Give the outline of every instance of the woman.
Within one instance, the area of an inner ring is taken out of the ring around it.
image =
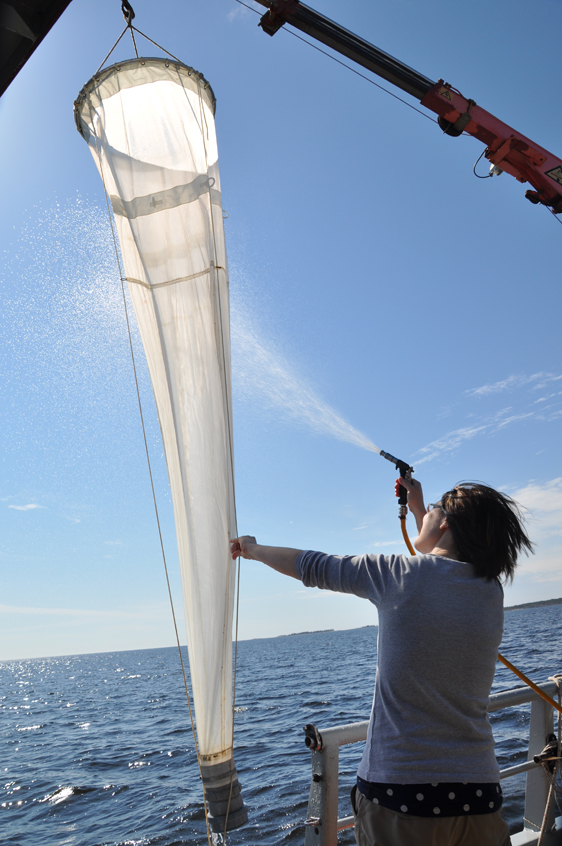
[[[307,586],[351,593],[374,602],[379,614],[378,655],[375,694],[366,744],[352,796],[357,846],[509,846],[509,830],[500,813],[502,797],[487,706],[503,629],[503,592],[500,581],[512,580],[519,552],[533,550],[517,506],[511,498],[487,486],[462,482],[425,509],[420,482],[401,478],[396,481],[408,490],[409,507],[417,522],[418,534],[414,544],[419,556],[390,555],[334,556],[322,553],[258,545],[253,537],[241,537],[231,542],[231,556],[261,561],[280,572],[301,580]]]

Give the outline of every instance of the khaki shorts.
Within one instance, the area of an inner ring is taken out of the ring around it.
[[[355,788],[352,792],[352,803],[355,820],[355,838],[358,846],[511,846],[508,826],[502,818],[499,811],[492,814],[446,817],[437,819],[400,814],[370,801]]]

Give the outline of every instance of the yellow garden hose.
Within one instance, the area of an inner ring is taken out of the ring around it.
[[[498,652],[498,660],[508,668],[544,700],[548,703],[562,715],[562,707],[543,691],[532,681],[509,661]],[[410,541],[406,527],[406,516],[400,516],[400,521],[403,538],[409,551],[412,556],[417,555]]]
[[[401,528],[403,537],[407,547],[411,555],[414,556],[417,554],[413,547],[409,538],[406,527],[406,517],[401,515],[400,520]]]

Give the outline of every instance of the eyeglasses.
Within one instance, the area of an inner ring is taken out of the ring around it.
[[[439,501],[438,503],[429,503],[427,506],[426,512],[428,513],[437,508],[444,510],[442,505]]]

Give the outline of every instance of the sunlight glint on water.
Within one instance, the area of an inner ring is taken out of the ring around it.
[[[176,648],[169,648],[0,662],[0,735],[3,779],[0,783],[0,812],[2,816],[2,846],[179,846],[208,846],[201,786]],[[249,817],[248,825],[227,835],[227,846],[303,846],[311,772],[310,751],[305,747],[302,726],[313,721],[320,729],[367,719],[371,707],[375,677],[377,630],[374,626],[350,631],[328,631],[240,642],[238,647],[237,714],[235,725],[235,757]],[[506,616],[502,652],[539,683],[562,668],[562,605],[509,612]],[[491,713],[498,761],[502,769],[526,762],[531,706],[526,704]],[[351,744],[340,749],[339,817],[351,814],[349,792],[355,780],[363,744]],[[504,781],[504,815],[513,833],[523,827],[525,772]],[[492,692],[518,687],[522,684],[504,667],[498,664]],[[352,846],[355,840],[350,829],[339,837],[337,846]]]

